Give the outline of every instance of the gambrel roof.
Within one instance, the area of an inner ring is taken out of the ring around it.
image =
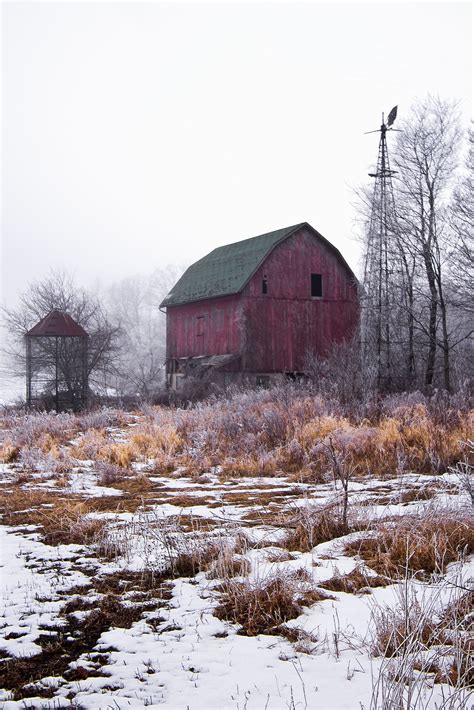
[[[255,272],[275,247],[302,227],[309,228],[314,235],[332,249],[348,270],[354,279],[356,278],[338,250],[312,227],[307,222],[302,223],[217,248],[188,268],[162,302],[159,307],[175,306],[201,300],[231,295],[238,293],[243,289]]]

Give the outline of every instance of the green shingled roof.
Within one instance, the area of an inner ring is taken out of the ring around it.
[[[230,295],[240,292],[256,270],[276,245],[305,225],[315,232],[306,222],[217,248],[201,259],[190,266],[161,303],[160,307],[172,306],[222,296]],[[326,240],[318,234],[321,239],[335,250],[340,257],[339,252]]]
[[[162,307],[187,303],[199,300],[234,294],[241,290],[261,263],[277,243],[285,238],[303,225],[299,224],[238,242],[217,248],[201,259],[190,266],[161,303]]]

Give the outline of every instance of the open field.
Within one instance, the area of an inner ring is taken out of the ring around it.
[[[433,403],[418,395],[386,399],[374,407],[354,412],[291,388],[245,393],[182,410],[150,407],[131,413],[109,409],[82,415],[23,415],[5,411],[0,420],[1,605],[0,620],[0,706],[4,708],[116,708],[164,707],[179,710],[224,710],[446,708],[471,708],[474,678],[472,470],[469,463],[472,415],[455,401]]]

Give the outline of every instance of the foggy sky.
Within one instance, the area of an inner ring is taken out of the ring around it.
[[[363,135],[379,126],[381,114],[398,104],[402,118],[415,98],[431,93],[458,99],[466,126],[470,118],[472,29],[470,3],[292,3],[17,3],[2,3],[2,152],[1,295],[11,305],[30,280],[44,277],[50,268],[65,268],[83,285],[105,287],[116,279],[172,263],[190,263],[217,246],[307,220],[340,249],[354,269],[358,267],[353,187],[371,181],[366,175],[376,159],[378,135]]]

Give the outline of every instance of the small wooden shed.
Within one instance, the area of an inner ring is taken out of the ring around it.
[[[167,322],[166,368],[169,385],[176,390],[185,376],[210,377],[224,383],[248,381],[254,384],[263,384],[284,376],[293,378],[303,371],[305,359],[309,352],[324,356],[333,344],[350,339],[357,326],[359,314],[357,281],[352,271],[338,250],[308,223],[302,223],[218,248],[189,267],[160,305],[166,308]]]

